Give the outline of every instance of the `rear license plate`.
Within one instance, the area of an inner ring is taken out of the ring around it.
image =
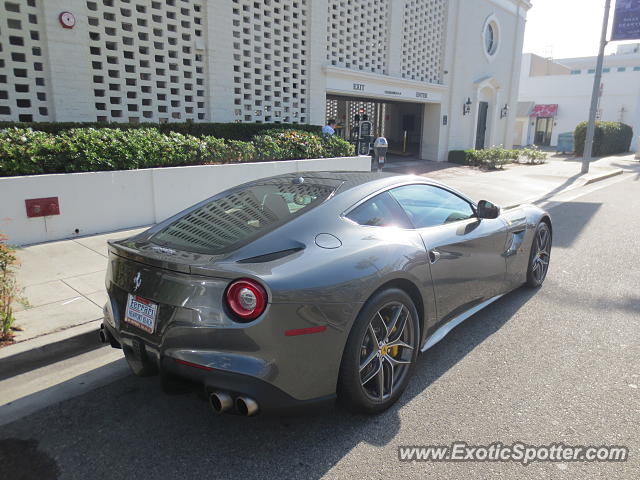
[[[157,314],[158,305],[150,301],[134,295],[128,294],[127,306],[124,321],[149,333],[153,333]]]

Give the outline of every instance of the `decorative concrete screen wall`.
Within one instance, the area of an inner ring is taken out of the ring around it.
[[[0,92],[0,120],[39,121],[50,121],[50,109],[49,100],[51,96],[47,70],[46,49],[42,16],[35,0],[0,1]]]
[[[407,0],[404,7],[403,23],[404,29],[402,39],[402,76],[409,79],[432,83],[442,83],[441,72],[441,66],[445,35],[445,16],[447,4],[446,0]]]
[[[95,0],[86,2],[89,13],[88,26],[90,62],[97,121],[161,122],[174,121],[207,121],[206,68],[204,57],[206,26],[205,1],[186,1],[176,0],[141,2],[124,2],[113,0]]]
[[[328,0],[327,60],[330,65],[340,67],[367,72],[382,74],[387,73],[387,64],[390,0]]]
[[[233,69],[235,117],[236,121],[275,123],[308,123],[308,86],[309,10],[307,4],[310,0],[298,0],[293,2],[241,0],[231,0],[233,11]]]
[[[311,171],[370,171],[371,158],[366,156],[322,159],[149,169],[124,171],[46,175],[0,178],[0,233],[8,235],[10,243],[21,245],[112,231],[157,223],[200,201],[238,184],[284,173]],[[46,217],[26,218],[25,199],[59,197],[60,215]]]

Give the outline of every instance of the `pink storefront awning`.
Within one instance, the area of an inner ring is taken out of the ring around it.
[[[545,105],[541,104],[539,105],[535,105],[530,115],[532,117],[556,117],[558,109],[558,104],[549,104]]]

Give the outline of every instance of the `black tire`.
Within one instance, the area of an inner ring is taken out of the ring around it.
[[[147,377],[156,375],[158,371],[157,365],[150,360],[148,358],[144,349],[137,351],[128,346],[123,346],[124,355],[131,371],[135,375],[141,377]]]
[[[547,223],[543,221],[538,224],[534,235],[529,258],[525,285],[531,288],[539,288],[543,283],[548,272],[552,245],[552,236],[551,231]]]
[[[419,350],[420,331],[417,311],[413,302],[407,293],[397,288],[391,288],[379,292],[369,299],[358,315],[349,335],[342,360],[338,382],[338,398],[345,407],[354,413],[375,414],[382,412],[394,404],[404,391],[411,377]],[[379,372],[362,384],[374,371]],[[395,322],[392,321],[399,309],[400,312]],[[381,336],[382,346],[378,339]],[[388,323],[383,319],[388,317]],[[361,367],[366,364],[366,369]]]

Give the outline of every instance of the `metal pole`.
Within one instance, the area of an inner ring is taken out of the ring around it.
[[[607,44],[608,21],[609,17],[611,0],[606,0],[600,47],[597,63],[593,87],[590,111],[585,144],[584,149],[581,173],[588,173],[592,154],[592,150],[595,130],[595,124],[598,105],[600,88],[604,56],[604,51]]]

